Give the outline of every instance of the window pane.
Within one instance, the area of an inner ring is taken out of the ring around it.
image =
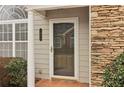
[[[2,25],[0,25],[0,32],[4,31],[2,29]]]
[[[0,41],[12,41],[12,24],[1,24],[0,27]]]
[[[0,41],[2,41],[2,33],[0,31]]]
[[[27,59],[27,43],[23,42],[17,42],[16,45],[16,57],[21,57],[25,59]]]
[[[8,41],[11,41],[12,39],[12,33],[8,33],[9,36]]]
[[[4,33],[4,41],[7,41],[7,33]]]
[[[11,33],[12,33],[12,24],[8,24],[8,32]]]
[[[6,24],[4,24],[4,33],[5,33],[9,32],[6,30],[8,29]]]
[[[15,31],[16,34],[15,35],[16,41],[26,41],[27,39],[27,23],[19,23],[21,24],[17,24],[15,25],[16,33]]]
[[[12,57],[12,43],[1,43],[0,41],[0,57]]]

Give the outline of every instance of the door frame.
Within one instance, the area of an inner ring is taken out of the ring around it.
[[[79,80],[79,46],[78,41],[79,43],[78,39],[79,40],[78,34],[79,30],[78,32],[79,28],[79,24],[78,17],[71,17],[67,18],[60,18],[50,19],[49,22],[49,71],[50,79],[54,78],[69,79]],[[53,43],[53,23],[64,23],[65,22],[70,22],[74,23],[74,77],[70,76],[64,76],[54,75],[54,60],[53,62],[54,58],[54,55],[53,48],[54,50],[53,46],[54,48]]]

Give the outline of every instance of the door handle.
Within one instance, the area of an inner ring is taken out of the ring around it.
[[[53,51],[53,49],[51,45],[51,54]]]

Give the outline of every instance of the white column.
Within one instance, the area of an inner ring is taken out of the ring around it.
[[[28,11],[28,65],[27,63],[28,67],[28,76],[27,80],[28,78],[27,82],[28,80],[27,84],[28,82],[28,87],[34,87],[35,85],[35,71],[34,67],[35,69],[34,65],[35,67],[34,62],[34,35],[33,22],[33,11]]]

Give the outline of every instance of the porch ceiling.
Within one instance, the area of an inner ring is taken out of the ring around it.
[[[69,8],[82,7],[84,7],[84,5],[28,5],[27,7],[28,9],[26,10],[40,10],[38,11],[49,10],[60,9]]]

